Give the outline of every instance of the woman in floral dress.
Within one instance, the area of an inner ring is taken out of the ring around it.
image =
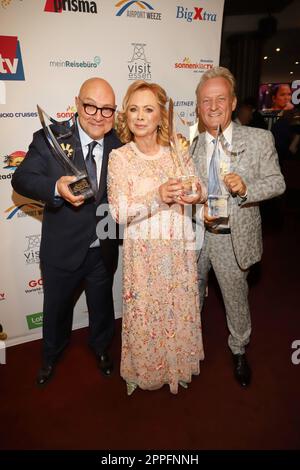
[[[137,386],[145,390],[155,390],[168,383],[172,394],[178,393],[178,383],[186,388],[193,375],[198,375],[200,371],[200,361],[204,356],[203,351],[197,282],[195,238],[190,217],[186,209],[192,205],[183,205],[183,201],[193,203],[203,202],[205,195],[201,182],[197,182],[197,195],[184,198],[182,185],[176,177],[177,169],[169,146],[167,113],[166,109],[167,95],[159,85],[138,80],[130,86],[123,101],[123,110],[118,117],[118,133],[125,145],[110,153],[108,175],[108,194],[111,212],[118,223],[125,224],[123,254],[123,305],[121,375],[127,383],[127,394],[131,394]],[[190,157],[187,163],[191,174],[195,173]]]

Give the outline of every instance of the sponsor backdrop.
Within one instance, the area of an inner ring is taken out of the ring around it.
[[[33,134],[40,126],[36,110],[37,103],[56,119],[67,119],[75,112],[74,99],[82,82],[89,77],[101,76],[107,79],[115,89],[119,106],[129,84],[138,78],[160,83],[173,99],[176,112],[184,121],[193,122],[195,118],[195,108],[194,91],[202,73],[218,63],[223,12],[223,0],[151,0],[147,1],[111,0],[0,0],[0,122],[1,130],[0,153],[0,222],[1,234],[0,255],[1,263],[0,286],[0,330],[3,338],[7,336],[7,345],[16,344],[41,337],[43,286],[39,265],[39,248],[43,206],[41,202],[23,198],[13,192],[10,183],[13,172],[24,158]],[[83,294],[75,307],[74,328],[87,325],[87,310]],[[114,288],[116,316],[121,316],[121,264],[115,279]],[[182,124],[178,117],[178,128],[186,134],[186,129],[181,129]]]

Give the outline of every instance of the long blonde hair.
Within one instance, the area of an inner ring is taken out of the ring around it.
[[[149,83],[143,80],[137,80],[130,85],[123,100],[122,107],[122,111],[119,112],[117,116],[116,129],[122,143],[127,143],[133,140],[133,135],[128,126],[126,114],[128,109],[129,100],[134,93],[139,90],[150,90],[155,96],[160,107],[161,115],[161,123],[158,127],[157,134],[157,143],[163,146],[169,146],[168,125],[168,116],[166,106],[168,99],[165,90],[159,85],[155,83]]]

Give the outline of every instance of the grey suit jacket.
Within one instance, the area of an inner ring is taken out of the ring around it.
[[[270,131],[233,124],[232,142],[233,152],[238,152],[238,156],[231,156],[231,171],[241,176],[247,187],[247,198],[245,202],[238,197],[230,196],[230,210],[229,221],[234,252],[240,269],[245,270],[261,259],[262,251],[262,243],[261,220],[258,202],[283,194],[285,187],[285,182],[280,170],[277,153],[274,144],[274,140]],[[207,186],[207,159],[205,133],[201,133],[194,141],[191,150],[197,171],[203,183]]]

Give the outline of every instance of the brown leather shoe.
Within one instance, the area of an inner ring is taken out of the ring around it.
[[[97,354],[97,358],[98,366],[103,375],[107,376],[107,377],[111,376],[113,369],[113,362],[107,352],[105,352],[101,354]]]
[[[251,379],[251,375],[252,375],[250,367],[247,361],[246,356],[245,354],[233,354],[234,372],[234,376],[237,381],[242,387],[246,387],[250,385]]]
[[[52,376],[53,375],[54,367],[53,365],[43,365],[41,369],[39,370],[36,381],[37,385],[41,386],[46,384]]]

